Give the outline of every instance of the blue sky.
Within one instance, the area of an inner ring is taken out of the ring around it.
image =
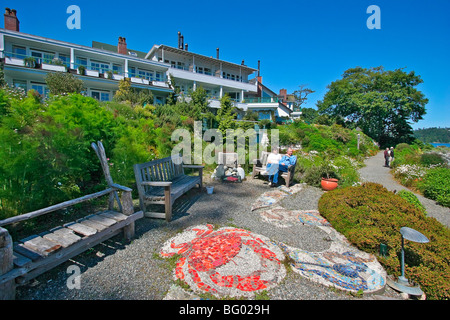
[[[190,51],[209,56],[216,56],[216,47],[220,47],[220,59],[240,64],[243,59],[248,66],[257,68],[257,61],[261,59],[261,72],[263,83],[277,93],[282,87],[291,92],[304,84],[316,91],[308,100],[306,107],[315,107],[316,102],[322,99],[327,90],[327,85],[340,78],[345,70],[358,66],[369,68],[383,65],[388,71],[403,67],[407,71],[415,71],[425,82],[418,87],[430,101],[427,106],[427,115],[412,128],[435,127],[450,127],[450,0],[419,1],[415,0],[364,0],[332,1],[326,0],[230,1],[119,1],[115,0],[105,1],[65,0],[40,2],[4,0],[2,6],[17,10],[22,32],[75,43],[90,46],[93,40],[117,45],[118,36],[126,37],[129,48],[146,52],[155,44],[177,45],[177,31],[182,33]],[[69,30],[65,24],[70,15],[65,12],[69,5],[78,5],[81,10],[81,30]],[[370,15],[366,11],[369,5],[377,5],[381,11],[381,29],[369,30],[365,24]]]

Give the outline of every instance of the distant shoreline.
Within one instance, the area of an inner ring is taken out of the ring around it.
[[[434,147],[441,146],[450,147],[450,143],[434,142],[429,144],[433,145]]]

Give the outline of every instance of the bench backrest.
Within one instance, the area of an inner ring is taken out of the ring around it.
[[[262,166],[266,166],[267,165],[267,161],[268,157],[270,154],[270,152],[264,151],[262,151],[261,154],[260,160],[262,164]]]
[[[134,165],[134,169],[137,183],[144,181],[171,181],[176,178],[185,175],[181,156],[175,156],[173,157],[168,157],[151,161],[149,162]],[[144,186],[146,192],[150,187],[148,186]]]

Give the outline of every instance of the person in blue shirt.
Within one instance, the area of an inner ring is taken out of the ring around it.
[[[287,172],[289,166],[295,164],[297,159],[295,155],[292,155],[293,151],[292,148],[289,147],[285,155],[280,159],[278,170],[273,176],[272,182],[270,186],[272,187],[276,187],[278,183],[278,179],[280,171],[281,172]]]

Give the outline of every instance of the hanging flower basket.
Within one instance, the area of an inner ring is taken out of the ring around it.
[[[338,187],[338,180],[333,178],[322,178],[321,183],[322,189],[326,191],[330,191],[333,190]]]

